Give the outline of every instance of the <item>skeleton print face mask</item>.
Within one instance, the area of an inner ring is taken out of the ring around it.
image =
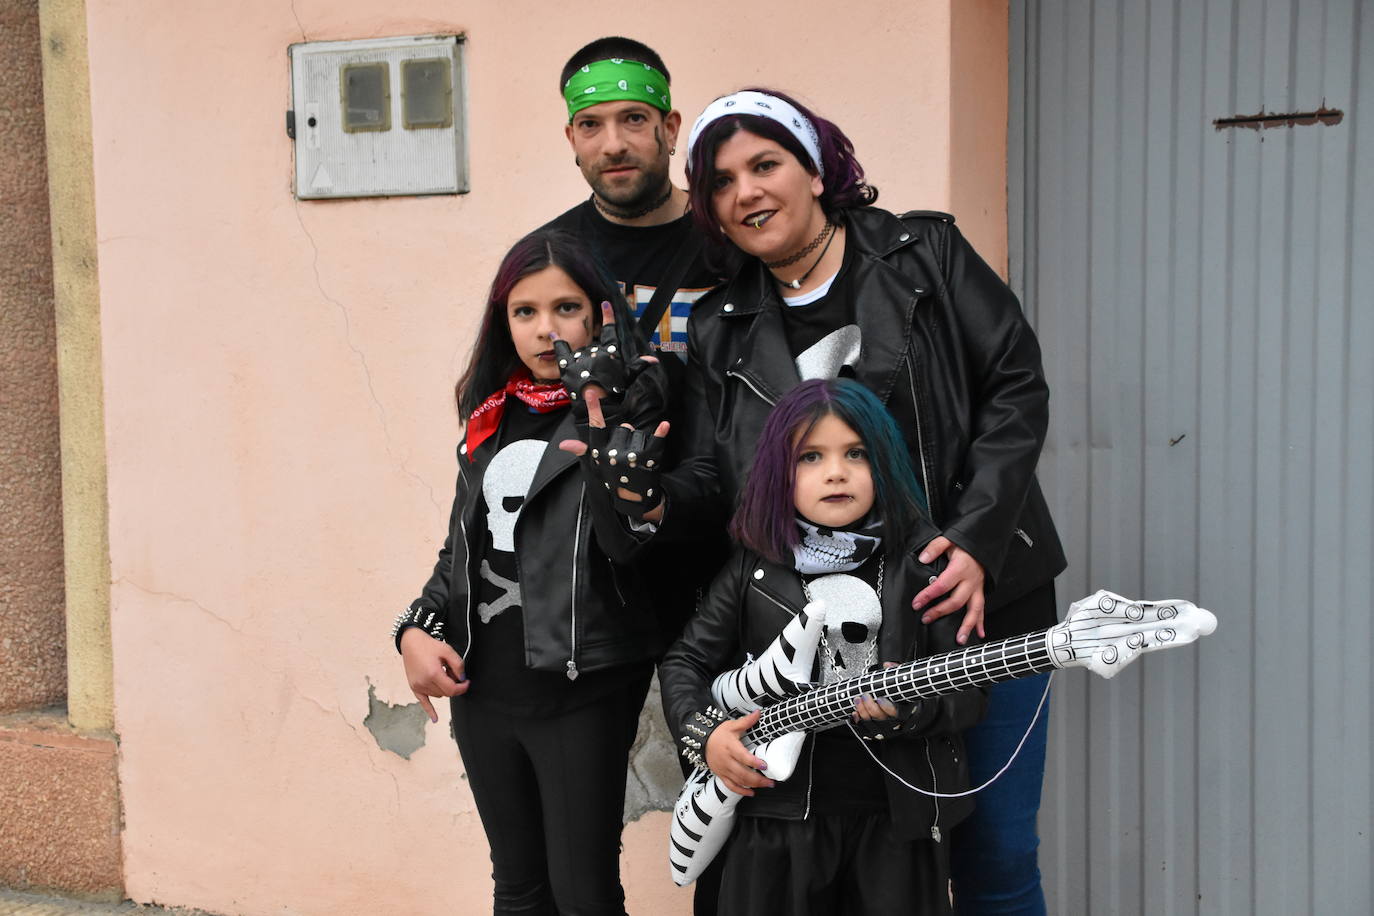
[[[873,523],[860,530],[852,531],[823,529],[797,518],[797,523],[802,531],[802,540],[794,549],[794,566],[798,572],[805,574],[850,571],[856,569],[876,553],[881,545],[881,523]]]

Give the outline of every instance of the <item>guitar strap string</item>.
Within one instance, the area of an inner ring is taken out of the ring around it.
[[[885,765],[876,755],[867,742],[863,741],[851,722],[845,723],[855,738],[878,766],[905,787],[925,796],[935,798],[960,798],[975,794],[989,787],[1007,771],[1016,759],[1043,711],[1050,689],[1054,672],[1051,671],[1035,713],[1025,732],[1007,762],[990,778],[980,786],[959,793],[942,793],[925,790],[908,782]]]

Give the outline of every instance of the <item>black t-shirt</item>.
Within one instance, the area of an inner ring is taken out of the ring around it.
[[[562,672],[531,670],[526,665],[520,573],[513,541],[514,525],[542,454],[565,414],[565,408],[541,414],[511,396],[507,401],[498,435],[499,448],[484,472],[481,511],[487,520],[477,575],[473,579],[472,646],[464,662],[471,685],[467,696],[499,705],[515,715],[546,716],[559,714],[617,691],[643,672],[640,664],[582,673],[571,682]]]
[[[784,329],[790,352],[803,379],[818,378],[853,377],[861,342],[851,281],[852,245],[846,252],[840,268],[826,293],[813,301],[798,305],[783,302]]]
[[[889,803],[885,783],[885,775],[865,749],[865,744],[844,724],[816,733],[813,740],[811,771],[811,812],[817,815],[842,815],[884,813],[888,811]],[[875,556],[858,568],[846,574],[860,580],[876,591],[878,586],[879,559]],[[868,742],[866,746],[881,758],[882,742]],[[833,647],[842,636],[827,629],[827,642]],[[818,650],[818,664],[827,665],[832,663]],[[864,634],[876,646],[879,633]],[[872,664],[879,665],[884,661],[904,661],[900,659],[875,659]],[[805,576],[808,581],[817,577]]]
[[[678,251],[696,232],[689,214],[662,225],[642,227],[625,226],[606,219],[589,198],[548,223],[544,228],[562,229],[591,244],[619,283],[637,317],[642,313],[660,284],[671,279],[664,276]],[[670,330],[670,337],[662,343],[662,348],[685,358],[687,343],[687,321],[696,300],[719,281],[706,266],[699,251],[687,268],[651,342],[659,347],[663,330]]]

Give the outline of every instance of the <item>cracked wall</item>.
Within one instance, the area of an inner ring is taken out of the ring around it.
[[[698,16],[666,18],[655,8],[591,12],[520,0],[463,4],[418,0],[401,9],[357,1],[176,5],[175,15],[133,15],[118,0],[87,0],[109,523],[110,605],[127,892],[134,898],[221,912],[425,916],[489,894],[491,863],[446,717],[413,728],[413,701],[387,631],[429,573],[448,518],[459,426],[451,400],[495,265],[517,237],[587,196],[562,132],[567,116],[554,87],[559,63],[583,40],[624,30],[657,45],[674,71],[674,98],[689,122],[714,94],[763,79],[794,90],[849,129],[871,177],[893,208],[948,206],[950,165],[949,1],[879,2],[880,30],[853,30],[847,10],[803,0],[794,16],[760,18],[774,36],[767,49],[719,32],[718,21],[744,14],[724,0],[708,0]],[[469,195],[298,203],[291,194],[292,150],[281,116],[290,103],[286,46],[295,41],[448,32],[468,35]],[[628,776],[624,872],[631,912],[689,913],[692,893],[671,886],[664,859],[667,802],[676,794],[677,770],[653,696]],[[844,73],[793,53],[825,32]],[[900,84],[901,101],[871,89]]]

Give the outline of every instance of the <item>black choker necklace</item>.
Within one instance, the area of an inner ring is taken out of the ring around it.
[[[775,275],[775,279],[781,284],[792,289],[799,289],[824,258],[836,233],[838,227],[827,219],[826,225],[815,239],[796,254],[777,262],[765,262],[765,266],[771,269],[790,265],[795,263],[824,242],[821,252],[809,268],[799,277],[791,281],[783,281]]]
[[[622,210],[606,203],[596,194],[592,194],[592,200],[595,206],[605,215],[616,219],[629,220],[644,216],[658,209],[668,202],[673,192],[673,187],[670,183],[667,188],[661,196],[643,208],[636,210]]]

